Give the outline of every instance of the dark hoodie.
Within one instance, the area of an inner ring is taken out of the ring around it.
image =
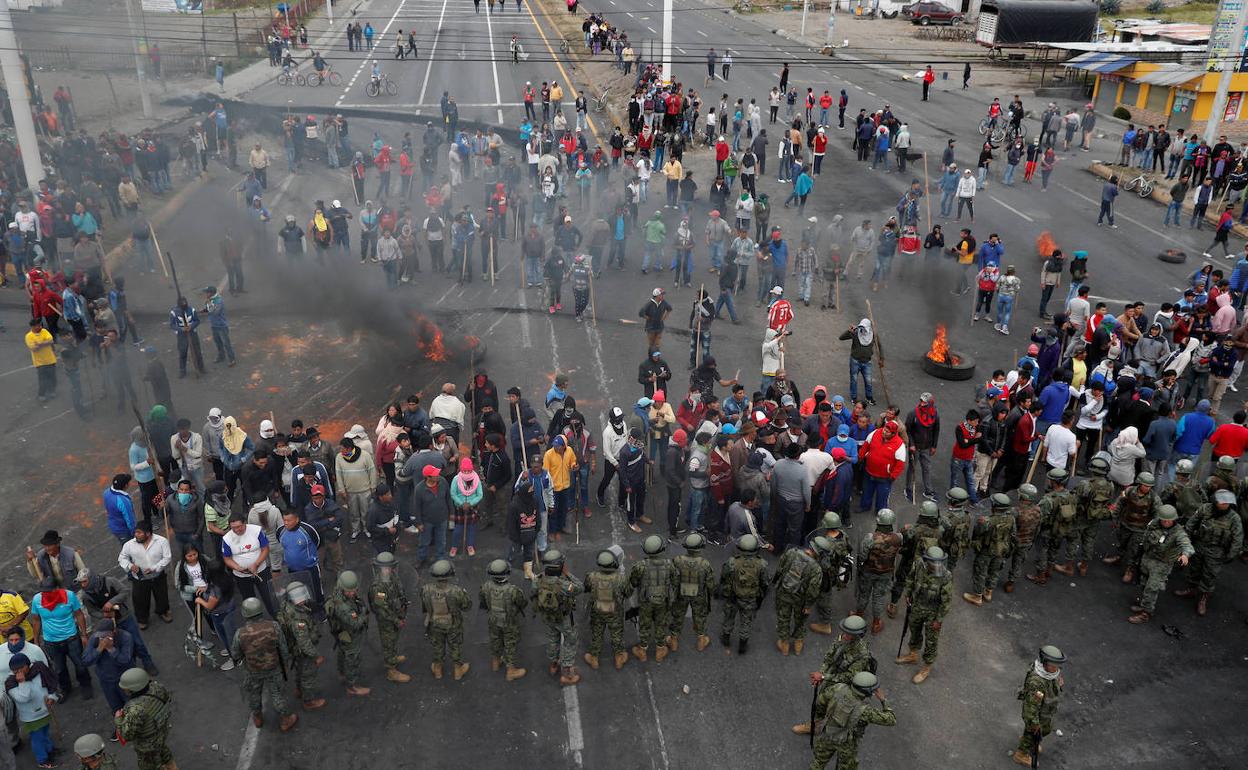
[[[563,408],[554,413],[547,430],[547,437],[551,439],[563,433],[573,420],[579,420],[582,424],[586,423],[584,417],[576,408],[575,399],[569,395],[563,400]]]

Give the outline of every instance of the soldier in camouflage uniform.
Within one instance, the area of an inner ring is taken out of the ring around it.
[[[918,650],[922,647],[923,666],[912,678],[912,683],[919,684],[926,680],[937,656],[939,640],[943,619],[948,613],[952,600],[952,576],[945,567],[946,555],[937,545],[922,554],[924,569],[915,572],[907,585],[906,600],[910,607],[909,620],[909,653],[897,658],[895,663],[906,664],[917,662],[919,657]]]
[[[840,633],[824,656],[821,670],[810,674],[811,686],[826,688],[839,684],[849,684],[852,680],[853,676],[863,671],[875,673],[877,668],[876,662],[870,651],[866,637],[867,624],[864,619],[855,615],[850,615],[842,620],[839,625]],[[811,733],[811,723],[807,721],[794,725],[791,729],[796,734],[803,735]]]
[[[302,700],[305,712],[325,706],[325,698],[321,696],[317,680],[317,667],[325,661],[317,649],[321,633],[319,625],[314,616],[309,588],[297,580],[288,584],[284,600],[277,615],[277,621],[283,632],[287,648],[291,654],[289,659],[292,673],[295,680],[295,696]]]
[[[853,676],[849,684],[838,684],[825,688],[818,694],[815,711],[816,718],[813,757],[808,770],[823,770],[834,756],[837,770],[857,770],[859,743],[867,725],[892,726],[896,725],[896,715],[889,706],[878,686],[878,679],[874,674],[864,671]],[[865,701],[872,693],[880,700],[881,708],[870,706]]]
[[[1179,516],[1179,523],[1185,526],[1187,522],[1207,501],[1207,497],[1201,485],[1192,480],[1193,464],[1188,458],[1177,461],[1175,473],[1175,480],[1167,484],[1159,493],[1160,502],[1174,506]]]
[[[330,631],[335,640],[337,672],[346,682],[348,696],[366,696],[371,689],[359,685],[359,678],[363,643],[368,625],[369,613],[367,606],[358,593],[359,578],[354,571],[346,570],[338,576],[336,586],[325,606]]]
[[[1107,454],[1102,452],[1093,457],[1088,464],[1088,471],[1092,476],[1081,481],[1072,491],[1076,501],[1076,512],[1067,543],[1067,563],[1055,565],[1052,569],[1064,575],[1073,576],[1076,568],[1080,577],[1087,574],[1088,562],[1092,557],[1099,523],[1112,516],[1112,505],[1117,493],[1114,483],[1106,477],[1110,467]]]
[[[706,539],[698,533],[689,533],[682,543],[687,553],[673,558],[673,566],[679,583],[670,613],[671,624],[667,645],[674,653],[678,648],[678,640],[684,625],[684,620],[687,610],[691,611],[694,631],[697,637],[696,649],[701,652],[709,645],[710,639],[706,632],[712,597],[717,588],[714,568],[701,553]]]
[[[900,561],[895,574],[901,579],[894,580],[889,603],[886,608],[887,616],[895,619],[897,611],[896,604],[903,594],[907,581],[913,572],[922,569],[920,556],[930,547],[945,542],[945,524],[940,518],[938,505],[934,501],[926,500],[921,504],[917,523],[912,527],[908,525],[902,528],[903,542]],[[951,491],[956,490],[964,495],[965,491],[955,486]]]
[[[547,633],[546,654],[551,675],[560,674],[560,684],[566,686],[575,685],[581,678],[574,666],[577,638],[574,617],[577,596],[585,591],[584,585],[567,571],[563,555],[557,549],[550,549],[542,555],[543,573],[537,580],[534,595],[536,611],[545,624]]]
[[[520,588],[509,582],[510,566],[505,560],[499,559],[491,562],[488,567],[489,580],[483,582],[479,592],[479,607],[488,613],[488,630],[492,671],[498,671],[504,664],[506,668],[506,681],[514,681],[526,675],[526,670],[515,665],[517,648],[521,632],[520,619],[529,600]]]
[[[968,602],[980,607],[984,601],[992,602],[992,594],[1005,558],[1009,555],[1013,547],[1016,534],[1015,514],[1009,497],[1001,492],[991,495],[991,516],[979,516],[976,521],[973,536],[976,552],[973,564],[972,591],[961,595]]]
[[[1034,485],[1025,483],[1018,488],[1018,501],[1015,508],[1015,532],[1009,567],[1004,586],[1005,593],[1012,593],[1017,579],[1023,572],[1025,562],[1040,528],[1043,516],[1037,502],[1039,492]]]
[[[884,628],[881,616],[885,610],[886,599],[890,594],[896,566],[896,560],[903,543],[902,536],[894,532],[895,514],[891,509],[883,508],[876,514],[876,530],[864,537],[858,549],[858,573],[855,614],[862,616],[870,609],[872,616],[872,633],[878,633]]]
[[[1050,570],[1054,568],[1054,561],[1062,545],[1070,536],[1075,518],[1077,505],[1075,497],[1065,486],[1068,476],[1067,470],[1055,468],[1048,471],[1047,477],[1049,489],[1039,504],[1042,519],[1041,530],[1043,535],[1042,552],[1037,561],[1036,572],[1026,576],[1028,580],[1039,585],[1046,585],[1050,576]]]
[[[244,661],[246,670],[242,688],[254,724],[258,728],[263,726],[263,696],[267,690],[275,711],[279,714],[281,732],[289,731],[298,722],[298,716],[290,707],[284,691],[285,661],[290,658],[285,638],[277,623],[264,617],[264,605],[254,596],[243,601],[242,614],[246,622],[235,634],[231,646],[231,657],[236,663]]]
[[[473,606],[468,592],[460,586],[449,581],[454,575],[454,569],[450,561],[440,558],[431,568],[430,574],[434,581],[421,586],[421,601],[425,619],[426,637],[432,648],[431,670],[436,680],[443,676],[443,664],[448,648],[452,659],[454,679],[459,682],[468,671],[471,665],[463,660],[464,612]]]
[[[1143,543],[1142,539],[1149,524],[1156,516],[1161,503],[1154,491],[1155,478],[1152,473],[1145,471],[1137,475],[1135,483],[1124,489],[1114,506],[1119,518],[1117,532],[1117,541],[1119,554],[1103,557],[1101,562],[1112,565],[1124,562],[1123,583],[1133,583],[1139,568]]]
[[[852,547],[848,537],[843,531],[840,517],[837,513],[829,511],[824,514],[821,524],[823,535],[828,542],[831,550],[821,561],[820,565],[823,570],[823,576],[820,593],[816,603],[817,622],[809,624],[810,631],[825,635],[832,635],[831,622],[834,616],[834,596],[844,589],[852,577],[853,565]]]
[[[955,570],[959,560],[970,548],[972,528],[972,518],[969,509],[969,500],[968,493],[960,487],[951,487],[946,494],[946,510],[943,523],[943,541],[939,544],[947,556],[947,569],[951,572]],[[925,551],[919,550],[918,555],[922,555]],[[915,571],[920,567],[916,562]]]
[[[368,594],[368,603],[373,616],[376,620],[380,638],[383,663],[386,669],[386,678],[390,681],[401,683],[410,682],[411,676],[397,670],[397,665],[405,661],[406,657],[397,651],[400,630],[404,627],[409,600],[396,570],[397,561],[392,552],[384,551],[375,556],[373,563],[374,573]]]
[[[172,693],[141,668],[132,668],[123,673],[119,681],[119,686],[130,698],[115,716],[115,726],[119,739],[134,746],[138,770],[178,770],[176,763],[167,745],[167,741],[171,726]]]
[[[116,770],[116,761],[105,752],[106,746],[104,739],[99,734],[87,734],[78,738],[74,744],[74,752],[79,760],[78,770]]]
[[[1240,482],[1236,472],[1236,467],[1237,463],[1236,458],[1228,456],[1219,456],[1211,476],[1218,478],[1223,484],[1222,488],[1228,489],[1234,492],[1237,488]]]
[[[1207,602],[1216,587],[1217,579],[1223,566],[1237,556],[1243,548],[1243,524],[1234,509],[1236,501],[1235,494],[1229,490],[1220,490],[1214,494],[1213,503],[1206,503],[1188,523],[1187,529],[1195,549],[1195,555],[1188,570],[1189,587],[1174,591],[1175,596],[1185,597],[1198,596],[1197,615],[1204,616],[1207,612]]]
[[[766,562],[758,555],[759,541],[754,535],[747,534],[737,539],[737,552],[722,565],[719,583],[719,594],[722,600],[723,620],[721,631],[721,642],[727,655],[731,654],[731,639],[734,629],[738,636],[738,654],[746,654],[756,613],[767,593],[769,582],[769,576]],[[737,624],[738,614],[741,620]]]
[[[806,630],[806,618],[821,588],[824,574],[818,562],[832,548],[825,538],[817,536],[804,548],[790,548],[782,555],[772,582],[776,588],[775,595],[777,639],[776,647],[786,657],[790,651],[790,644],[795,655],[800,655],[803,649]]]
[[[1067,660],[1059,649],[1049,644],[1039,649],[1039,656],[1028,671],[1016,697],[1022,701],[1023,732],[1012,758],[1016,763],[1032,768],[1032,751],[1039,751],[1039,741],[1053,731],[1053,717],[1057,710],[1064,685],[1064,680],[1060,673],[1060,666]]]
[[[588,574],[585,580],[585,592],[592,598],[589,606],[590,640],[584,659],[592,669],[598,670],[604,639],[604,630],[610,634],[616,670],[621,669],[628,659],[628,652],[624,646],[623,632],[625,604],[633,589],[626,576],[619,572],[619,564],[615,555],[609,550],[603,550],[597,556],[598,569]]]
[[[1130,623],[1139,624],[1147,622],[1155,611],[1157,597],[1165,588],[1167,580],[1175,564],[1186,567],[1195,550],[1184,528],[1177,523],[1178,513],[1172,505],[1159,505],[1156,518],[1149,522],[1141,538],[1141,571],[1144,582],[1144,590],[1131,609],[1135,613],[1127,619]]]
[[[646,662],[650,645],[655,645],[655,661],[661,661],[668,655],[667,637],[670,626],[668,611],[677,587],[677,577],[670,559],[661,556],[665,549],[665,544],[659,536],[651,535],[642,543],[646,558],[634,564],[629,570],[628,581],[637,593],[639,606],[639,643],[632,648],[633,655],[641,662]]]

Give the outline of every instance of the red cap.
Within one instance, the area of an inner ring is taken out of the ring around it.
[[[660,389],[656,389],[653,395],[652,400],[657,403],[665,403],[665,392]]]
[[[431,464],[428,464],[423,467],[422,474],[425,478],[440,476],[440,470],[435,466]]]
[[[839,462],[847,460],[847,453],[842,447],[833,447],[831,454],[833,460]]]
[[[311,495],[325,495],[326,491],[324,486],[320,484],[314,484],[311,488]]]
[[[685,447],[688,439],[686,431],[683,429],[678,429],[672,433],[672,441],[679,447]]]
[[[885,428],[891,432],[895,433],[899,432],[899,426],[897,422],[893,420],[888,420],[884,425]]]

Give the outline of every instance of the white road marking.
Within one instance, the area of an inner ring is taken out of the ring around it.
[[[435,305],[440,305],[445,301],[452,291],[459,287],[453,284],[446,291],[435,303]]]
[[[592,355],[594,372],[597,382],[598,391],[605,394],[610,393],[610,381],[605,370],[601,338],[596,327],[591,324],[584,324]],[[625,542],[624,525],[614,497],[608,497],[608,508],[613,542],[618,543]],[[608,424],[608,420],[605,411],[599,414],[600,430],[605,430]]]
[[[708,36],[705,32],[700,29],[695,29],[696,32],[704,37],[708,37]]]
[[[988,196],[990,200],[1005,208],[1016,215],[1029,222],[1034,222],[1035,220],[1031,217],[1018,210],[1011,206],[1010,206],[994,196]]]
[[[631,18],[635,18],[635,14],[631,12],[626,12],[626,15],[630,17]]]
[[[6,372],[0,373],[0,377],[4,377],[21,372],[23,372],[34,368],[33,364],[11,370]]]
[[[354,109],[410,109],[415,110],[429,108],[440,108],[440,103],[385,103],[381,105],[365,103],[345,103],[338,106]],[[456,101],[457,106],[463,108],[522,107],[524,102],[497,102],[475,103],[464,103]]]
[[[449,0],[443,0],[443,2],[434,39],[429,52],[428,63],[423,81],[421,90],[417,100],[417,106],[424,103],[428,84],[433,65],[437,47],[439,40],[446,9]]]
[[[856,90],[863,91],[864,89],[862,86],[858,85],[854,85],[854,87]]]
[[[22,434],[61,418],[69,414],[74,410],[70,409],[66,409],[66,410],[38,422],[15,431],[16,434]]]
[[[1123,306],[1134,303],[1137,300],[1129,300],[1104,297],[1089,294],[1089,299],[1103,302],[1112,307],[1115,306]]]
[[[1115,212],[1115,218],[1122,219],[1135,225],[1140,228],[1161,238],[1166,242],[1176,246],[1183,247],[1183,245],[1177,241],[1168,234],[1157,230],[1137,220],[1126,215]],[[1088,196],[1063,184],[1057,186],[1099,207],[1099,200],[1095,200]]]
[[[682,54],[686,54],[687,52],[686,50],[678,46],[674,46],[678,52],[679,51]]]
[[[259,733],[259,729],[255,727],[254,723],[249,720],[245,732],[242,744],[240,748],[236,770],[249,770],[252,763]]]
[[[647,29],[653,34],[658,34],[656,30],[652,27],[647,26]]]
[[[562,687],[562,689],[568,733],[568,747],[578,768],[583,766],[582,752],[584,747],[584,742],[580,716],[578,692],[576,686]]]
[[[652,679],[648,671],[646,674],[646,681],[649,700],[654,720],[659,743],[660,755],[664,768],[670,768],[660,716],[655,699],[653,690]]]
[[[548,326],[550,335],[551,351],[551,361],[556,372],[560,371],[560,366],[558,344],[553,321],[549,314],[547,316]]]
[[[523,348],[527,349],[532,347],[532,343],[530,327],[527,311],[528,308],[525,289],[519,290],[519,305],[521,309],[520,320],[521,344]]]
[[[501,94],[497,69],[497,62],[495,54],[494,41],[492,31],[492,13],[486,13],[487,29],[487,35],[489,39],[489,43],[491,59],[491,65],[495,94],[495,101],[497,105],[501,105]],[[500,106],[497,109],[497,120],[500,124],[504,122],[503,112]]]
[[[365,68],[376,54],[372,51],[362,59],[362,60],[343,93],[336,102],[335,106],[341,106],[347,94]],[[382,29],[377,39],[382,40],[386,39],[386,35],[394,22],[402,12],[408,0],[400,0],[398,6],[393,14]]]
[[[501,313],[498,319],[492,324],[487,329],[481,336],[483,337],[487,336],[494,331],[495,328],[504,321],[507,317],[507,313]]]

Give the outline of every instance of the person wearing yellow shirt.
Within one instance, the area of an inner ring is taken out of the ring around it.
[[[952,249],[959,267],[959,279],[958,286],[950,293],[960,295],[968,293],[975,284],[973,279],[976,272],[975,265],[975,257],[977,244],[969,228],[962,228],[958,240]]]
[[[559,541],[562,533],[567,533],[566,524],[567,515],[573,504],[574,491],[572,487],[572,475],[578,464],[575,453],[567,444],[563,435],[557,435],[553,438],[551,447],[543,455],[543,468],[550,477],[554,503],[548,519],[548,529],[551,539]]]
[[[562,114],[561,103],[565,93],[562,88],[556,81],[552,81],[549,94],[554,114]]]
[[[665,208],[677,208],[678,200],[679,183],[684,178],[684,172],[681,162],[671,157],[664,165],[662,170],[666,180],[666,192],[667,200]]]
[[[0,590],[0,636],[0,641],[6,640],[11,629],[20,627],[28,640],[34,639],[33,629],[28,619],[30,608],[20,594],[6,590]]]
[[[57,385],[56,370],[56,356],[54,348],[54,339],[50,332],[43,327],[40,319],[31,319],[29,331],[25,334],[25,343],[31,353],[32,362],[37,374],[39,402],[43,403],[55,397]]]

